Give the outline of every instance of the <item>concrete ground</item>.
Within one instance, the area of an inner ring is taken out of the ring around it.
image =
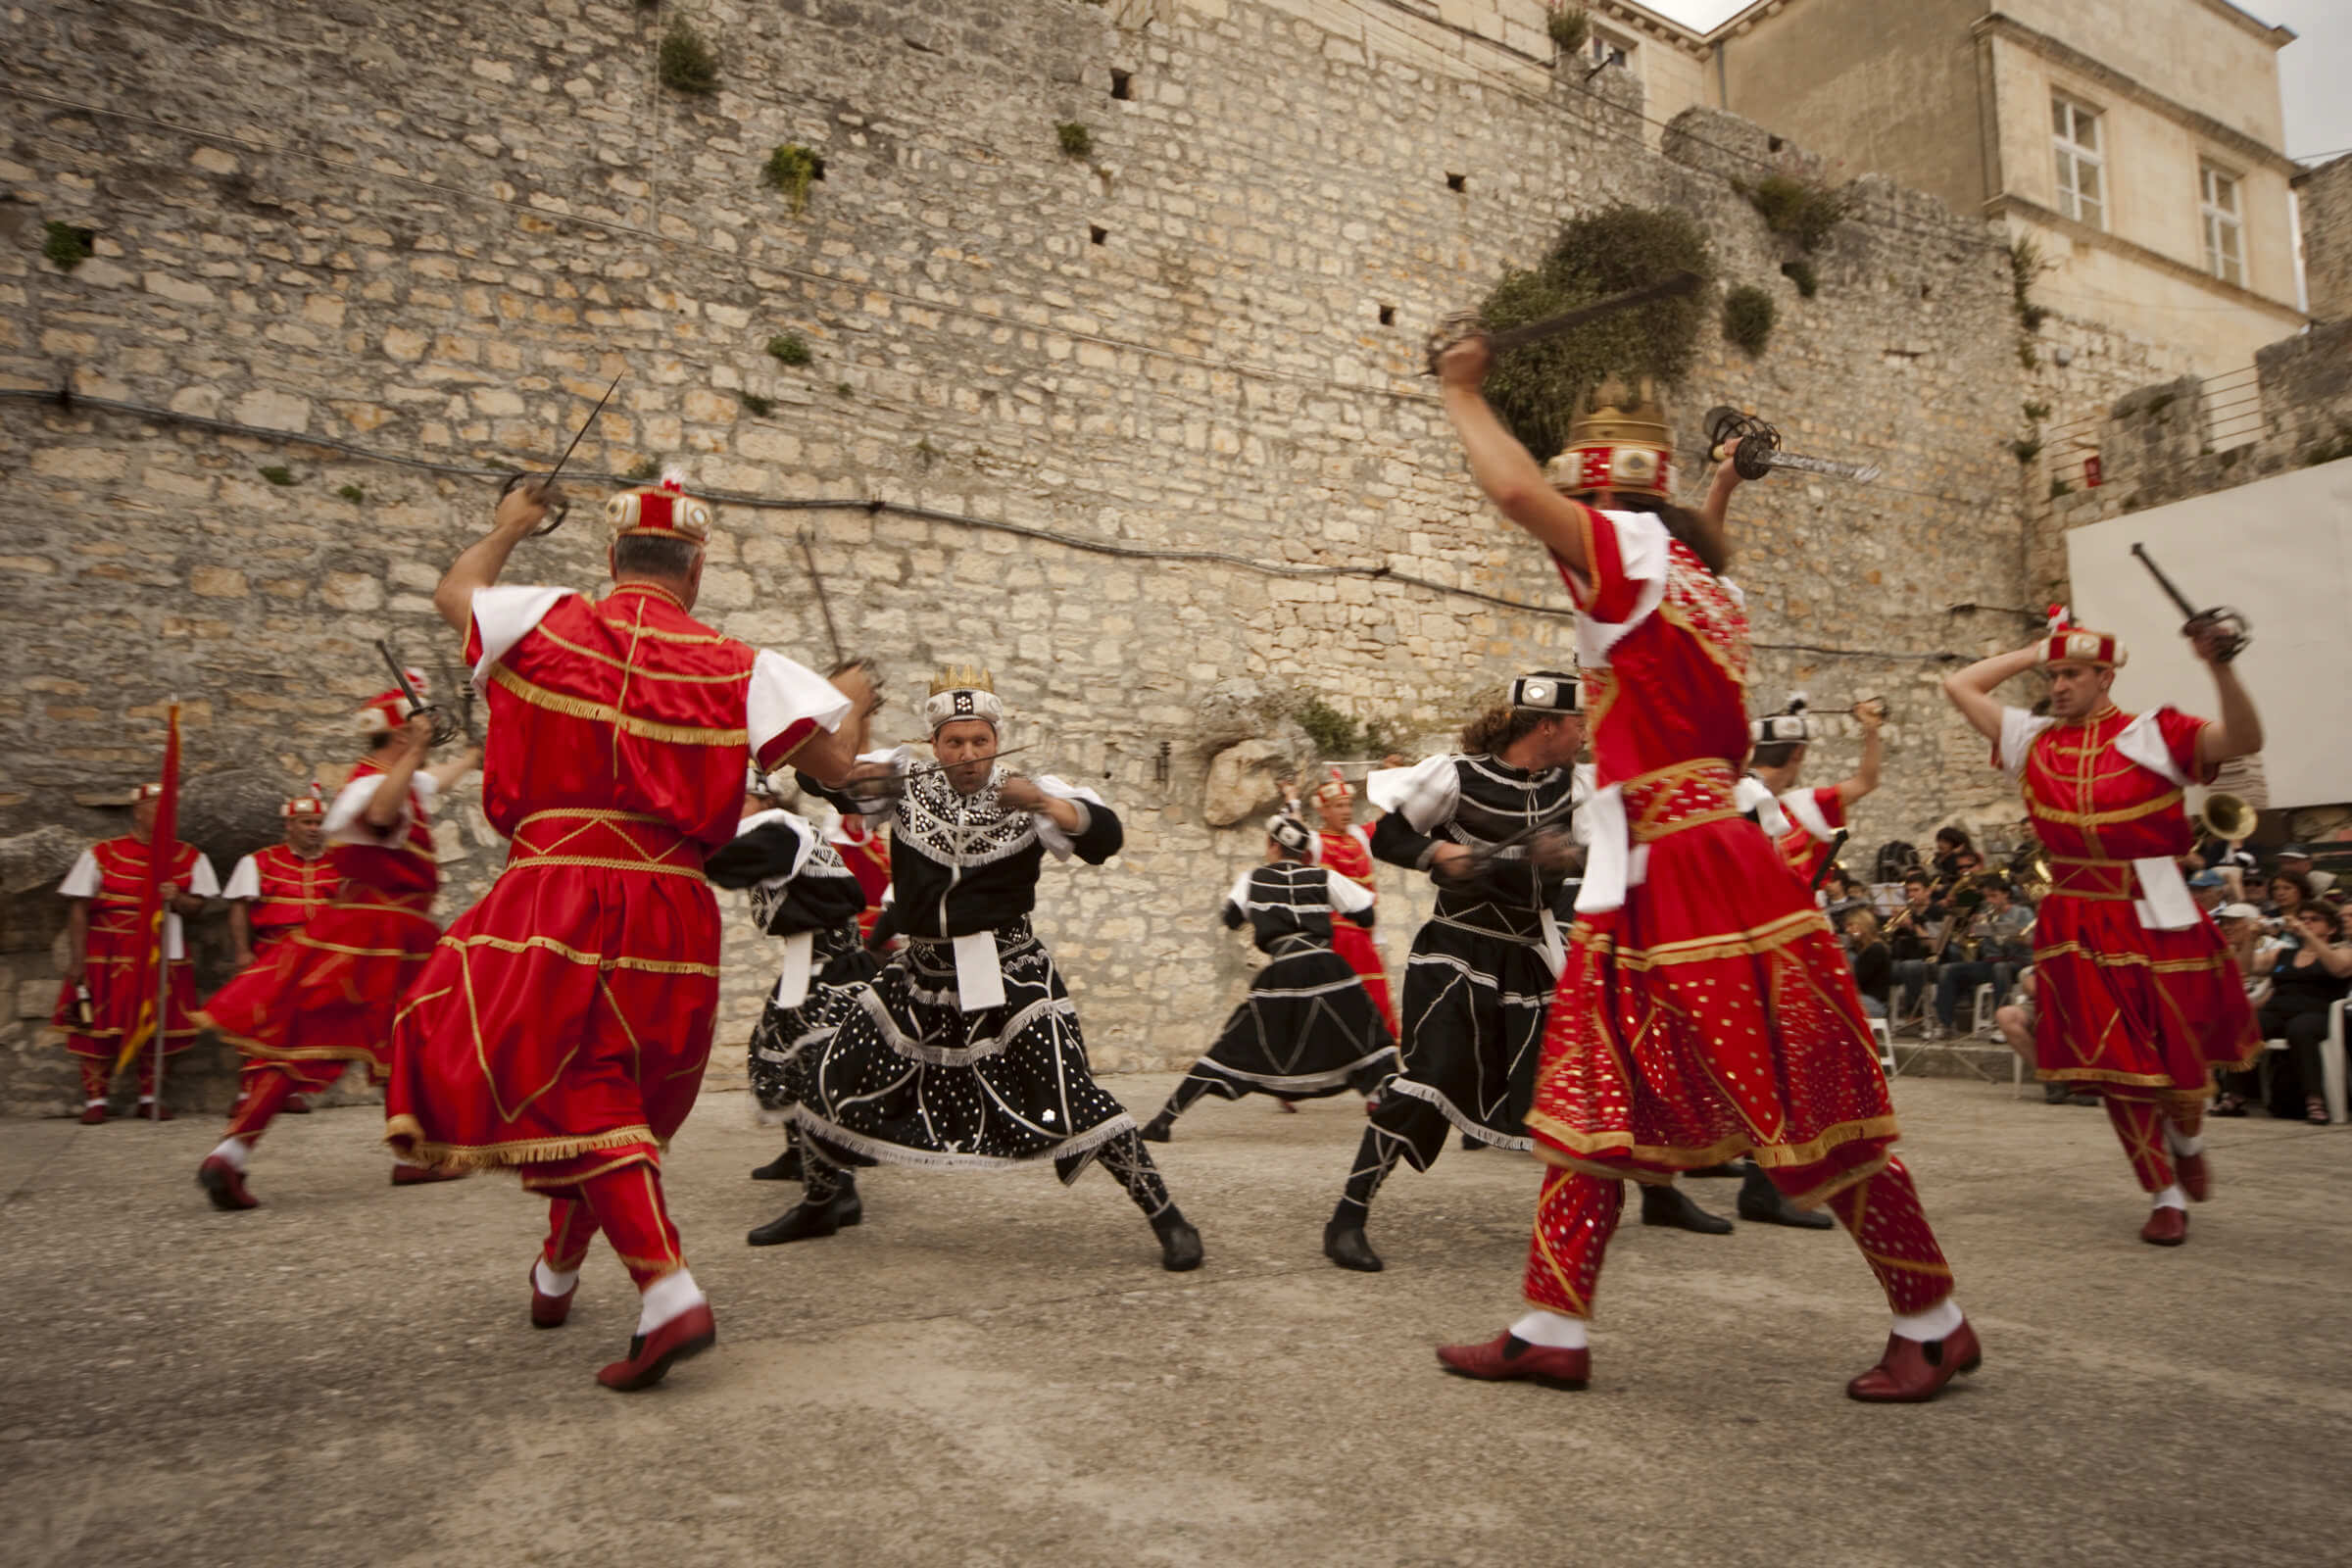
[[[1451,1151],[1430,1175],[1397,1174],[1373,1218],[1388,1273],[1349,1276],[1319,1258],[1318,1234],[1361,1126],[1352,1099],[1279,1117],[1265,1101],[1199,1105],[1159,1155],[1209,1254],[1199,1274],[1164,1275],[1143,1221],[1100,1172],[1065,1192],[1045,1171],[867,1177],[865,1226],[825,1242],[754,1251],[740,1238],[798,1191],[743,1178],[778,1142],[749,1125],[745,1096],[710,1096],[671,1155],[673,1207],[722,1328],[718,1348],[648,1395],[612,1396],[591,1375],[624,1347],[637,1307],[609,1252],[592,1260],[569,1327],[534,1333],[523,1317],[537,1212],[508,1179],[391,1191],[366,1107],[280,1121],[256,1161],[257,1212],[214,1213],[190,1179],[220,1124],[0,1124],[0,1241],[9,1365],[0,1410],[0,1556],[12,1564],[878,1563],[1075,1567],[1102,1563],[2111,1564],[2323,1563],[2352,1559],[2352,1366],[2344,1316],[2352,1295],[2352,1134],[2249,1119],[2212,1127],[2217,1191],[2180,1251],[2139,1245],[2140,1201],[2100,1113],[2013,1099],[2006,1084],[1898,1082],[1912,1162],[1986,1348],[1984,1368],[1931,1407],[1860,1407],[1840,1395],[1886,1334],[1878,1294],[1842,1237],[1747,1226],[1726,1240],[1625,1227],[1602,1288],[1593,1387],[1583,1395],[1470,1384],[1438,1373],[1432,1344],[1493,1333],[1513,1314],[1535,1169],[1519,1156]],[[1111,1086],[1147,1113],[1172,1080],[1138,1076]],[[1692,1191],[1728,1210],[1729,1183]]]

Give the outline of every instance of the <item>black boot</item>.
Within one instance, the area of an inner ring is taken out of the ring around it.
[[[1752,1166],[1743,1180],[1738,1200],[1737,1210],[1741,1220],[1814,1230],[1835,1229],[1836,1221],[1828,1212],[1799,1210],[1773,1185],[1760,1169]]]
[[[845,1174],[837,1191],[822,1201],[804,1200],[775,1219],[749,1232],[747,1239],[750,1246],[763,1247],[833,1236],[841,1229],[861,1224],[862,1212],[861,1200],[854,1182]]]
[[[1199,1232],[1185,1219],[1180,1210],[1172,1204],[1152,1219],[1151,1223],[1162,1246],[1162,1268],[1171,1272],[1185,1272],[1199,1267],[1203,1259],[1203,1248]]]
[[[1174,1119],[1164,1108],[1160,1113],[1139,1130],[1139,1137],[1148,1142],[1166,1143],[1170,1141]]]
[[[1323,1250],[1328,1258],[1342,1268],[1361,1272],[1380,1272],[1386,1266],[1369,1246],[1362,1226],[1336,1219],[1326,1225],[1323,1241]]]
[[[1468,1133],[1461,1133],[1459,1140],[1459,1147],[1464,1151],[1476,1151],[1486,1146],[1478,1139]]]
[[[758,1181],[801,1182],[804,1178],[802,1156],[798,1148],[788,1147],[773,1160],[751,1171],[751,1179]]]
[[[1687,1178],[1712,1179],[1721,1178],[1740,1178],[1744,1176],[1748,1167],[1743,1161],[1734,1160],[1689,1170],[1682,1173]]]
[[[1703,1235],[1725,1235],[1736,1229],[1731,1221],[1699,1208],[1691,1199],[1675,1186],[1643,1183],[1642,1187],[1642,1223],[1647,1226],[1678,1228]]]

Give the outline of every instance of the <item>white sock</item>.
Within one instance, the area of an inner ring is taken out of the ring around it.
[[[2187,1136],[2168,1122],[2166,1128],[2168,1146],[2174,1154],[2180,1156],[2194,1156],[2203,1152],[2204,1145],[2201,1136]]]
[[[541,1294],[552,1297],[559,1297],[568,1294],[578,1284],[579,1270],[561,1272],[554,1270],[543,1256],[534,1264],[533,1277],[534,1286]]]
[[[1892,1332],[1901,1337],[1925,1343],[1942,1340],[1957,1330],[1964,1321],[1964,1315],[1952,1298],[1948,1297],[1930,1308],[1915,1314],[1892,1314]]]
[[[231,1137],[223,1140],[211,1153],[211,1157],[218,1157],[239,1172],[245,1171],[248,1167],[251,1147],[240,1138]]]
[[[1589,1347],[1587,1324],[1584,1320],[1548,1310],[1531,1310],[1510,1326],[1509,1334],[1531,1345],[1563,1349],[1583,1349]]]
[[[142,1105],[153,1104],[155,1098],[152,1094],[143,1094],[138,1097],[138,1103]]]
[[[109,1101],[103,1097],[85,1099],[85,1108],[92,1106],[105,1106]]]
[[[646,1286],[642,1296],[641,1316],[635,1331],[639,1336],[648,1335],[707,1299],[687,1269],[681,1268]]]
[[[2185,1209],[2187,1205],[2187,1198],[2182,1188],[2177,1183],[2153,1195],[2152,1207],[2170,1207],[2180,1209]]]

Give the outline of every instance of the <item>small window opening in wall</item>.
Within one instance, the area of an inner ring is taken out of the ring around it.
[[[1919,294],[1922,301],[1930,299],[1932,295],[1932,285],[1924,283],[1920,286]]]
[[[1104,227],[1098,225],[1090,225],[1090,240],[1093,245],[1102,246],[1105,244],[1107,239],[1107,231]]]
[[[1388,326],[1394,326],[1396,318],[1396,306],[1383,304],[1378,311],[1378,318],[1381,325]]]
[[[1132,73],[1114,69],[1110,73],[1111,87],[1110,95],[1113,100],[1128,101],[1132,99]]]
[[[1466,176],[1460,173],[1448,172],[1446,177],[1448,190],[1459,193],[1466,191]]]
[[[1784,150],[1785,143],[1784,138],[1778,135],[1773,135],[1768,138],[1768,150],[1773,153],[1778,153]]]

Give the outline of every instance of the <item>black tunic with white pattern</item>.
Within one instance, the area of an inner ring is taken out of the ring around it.
[[[1400,1140],[1414,1168],[1425,1170],[1444,1149],[1449,1125],[1486,1144],[1520,1150],[1533,1147],[1524,1129],[1565,929],[1549,914],[1560,895],[1562,878],[1537,868],[1521,844],[1504,850],[1467,886],[1441,883],[1434,914],[1414,936],[1401,990],[1401,1070],[1383,1093],[1372,1122]],[[1392,863],[1426,870],[1440,842],[1485,851],[1547,819],[1566,832],[1574,780],[1568,767],[1530,772],[1483,756],[1439,759],[1415,770],[1415,793],[1378,820],[1371,837],[1375,856]]]
[[[1238,882],[1223,910],[1227,926],[1250,925],[1256,947],[1270,956],[1209,1051],[1191,1070],[1209,1092],[1231,1101],[1256,1091],[1289,1100],[1324,1097],[1351,1088],[1368,1094],[1396,1069],[1396,1043],[1356,973],[1331,947],[1336,901],[1346,900],[1362,924],[1371,921],[1371,898],[1354,884],[1319,865],[1287,861],[1258,865]]]
[[[823,993],[822,1013],[785,1070],[794,1126],[840,1162],[996,1167],[1050,1157],[1064,1183],[1074,1180],[1107,1141],[1136,1126],[1122,1105],[1093,1080],[1073,1004],[1028,918],[1045,848],[1038,813],[1006,808],[998,798],[1002,768],[973,796],[959,796],[937,769],[911,775],[890,808],[896,907],[908,944],[868,982]],[[1002,1004],[964,1012],[951,937],[991,930],[1005,994]],[[1097,865],[1117,852],[1124,836],[1117,816],[1104,805],[1078,802],[1084,821],[1067,846],[1081,858]]]

